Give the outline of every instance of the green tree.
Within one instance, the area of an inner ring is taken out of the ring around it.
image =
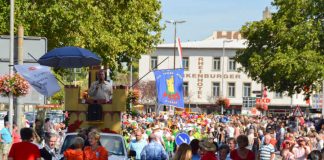
[[[287,91],[290,96],[295,93],[300,93],[302,90],[309,94],[316,89],[319,83],[324,77],[324,7],[324,3],[317,0],[274,0],[272,5],[276,7],[276,13],[273,13],[271,18],[265,19],[261,21],[252,22],[248,23],[241,28],[241,33],[247,40],[247,48],[237,52],[236,60],[243,65],[242,70],[246,72],[252,79],[262,83],[273,91],[282,92]]]
[[[17,27],[19,23],[24,26],[26,36],[40,36],[47,37],[48,41],[48,50],[52,49],[56,47],[67,46],[77,46],[89,49],[102,57],[104,65],[108,65],[111,70],[116,70],[121,68],[120,62],[129,62],[130,58],[139,59],[141,54],[150,53],[160,41],[162,27],[160,26],[159,21],[161,20],[160,1],[156,0],[67,0],[55,0],[51,1],[43,0],[31,1],[19,0],[15,0],[15,23]],[[0,1],[0,34],[9,34],[9,18],[10,4],[8,0]]]

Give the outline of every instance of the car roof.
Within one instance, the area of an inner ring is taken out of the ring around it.
[[[120,135],[121,134],[109,133],[100,133],[100,135],[104,135],[113,136],[124,137]],[[66,133],[65,136],[72,135],[76,135],[79,133],[75,132],[69,132],[71,133]]]

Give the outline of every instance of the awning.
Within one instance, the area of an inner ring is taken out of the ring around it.
[[[58,104],[46,104],[42,105],[38,105],[37,104],[36,109],[56,109],[62,107],[62,105]]]

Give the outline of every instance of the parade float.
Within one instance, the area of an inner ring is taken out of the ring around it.
[[[95,100],[81,92],[81,87],[77,85],[64,85],[65,96],[64,105],[65,107],[66,119],[68,127],[68,132],[76,132],[81,129],[85,129],[90,127],[94,127],[103,132],[108,133],[121,133],[121,122],[122,112],[126,112],[127,88],[123,86],[117,86],[113,87],[113,91],[112,100],[109,101],[97,99]],[[108,70],[107,67],[101,66],[101,58],[87,49],[76,47],[68,46],[66,47],[56,48],[42,56],[37,62],[43,65],[58,68],[74,68],[89,67],[88,89],[92,82],[96,81],[97,73],[100,69]]]
[[[71,86],[65,86],[65,110],[68,114],[68,132],[73,132],[77,131],[82,128],[94,127],[98,128],[101,132],[117,133],[121,133],[121,129],[122,121],[121,123],[122,112],[126,112],[127,87],[121,86],[114,86],[112,100],[106,103],[104,100],[95,100],[81,92],[80,86],[69,85]],[[90,67],[89,72],[89,87],[92,82],[96,81],[96,76],[101,66],[96,66],[94,67]]]

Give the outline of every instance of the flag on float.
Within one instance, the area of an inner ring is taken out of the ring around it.
[[[178,36],[177,41],[177,46],[179,55],[180,63],[180,68],[183,68],[182,63],[182,50],[180,38]]]
[[[180,108],[184,108],[183,90],[183,86],[184,70],[182,67],[181,69],[177,69],[173,70],[174,69],[158,70],[154,70],[155,79],[156,81],[156,85],[158,104],[161,105],[165,105],[174,106]]]
[[[21,65],[16,65],[14,66],[17,72],[24,77],[35,90],[41,94],[47,97],[49,97],[53,95],[61,89],[55,77],[51,72],[49,67],[40,65],[38,64],[25,64]]]

